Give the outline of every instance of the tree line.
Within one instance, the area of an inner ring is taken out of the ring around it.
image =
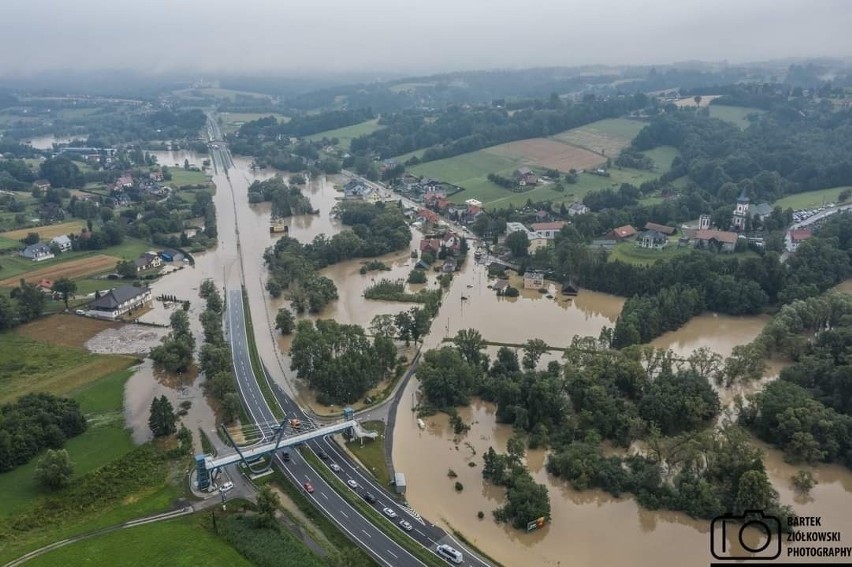
[[[309,214],[314,212],[311,202],[301,191],[298,187],[288,185],[279,175],[264,181],[255,181],[248,187],[248,197],[249,203],[272,202],[272,216],[277,217],[288,217],[296,215]]]
[[[199,289],[199,296],[206,301],[206,306],[200,317],[204,335],[204,342],[199,353],[199,366],[205,377],[204,387],[205,393],[221,405],[224,422],[230,423],[241,413],[241,402],[236,390],[236,379],[234,375],[232,353],[230,346],[225,340],[223,331],[224,301],[213,281],[208,279],[203,281]]]
[[[87,422],[80,409],[78,402],[71,399],[59,397],[46,393],[24,395],[14,402],[0,406],[0,472],[5,472],[27,463],[44,449],[61,449],[67,439],[72,438],[84,432],[87,428]]]
[[[733,383],[759,376],[763,363],[762,350],[743,349],[727,360],[702,348],[683,360],[666,351],[638,346],[613,351],[606,340],[576,337],[560,362],[552,361],[541,369],[540,360],[548,345],[533,339],[523,346],[523,361],[513,349],[501,347],[493,361],[484,353],[485,342],[476,330],[459,331],[451,345],[425,353],[418,372],[425,398],[424,405],[439,409],[467,404],[474,394],[497,404],[497,421],[512,424],[528,445],[551,447],[547,470],[570,481],[578,490],[597,487],[617,495],[633,493],[644,507],[682,510],[695,517],[710,518],[726,511],[740,512],[757,507],[786,516],[792,512],[781,505],[766,475],[759,450],[753,447],[743,430],[732,424],[713,427],[722,406],[710,382]],[[500,483],[514,474],[508,458],[489,451],[483,475]],[[604,440],[626,447],[636,440],[643,440],[649,449],[643,454],[626,457],[604,457],[600,445]],[[531,513],[509,516],[519,526]],[[532,486],[522,491],[531,502],[536,497]]]
[[[154,347],[150,350],[150,355],[156,366],[169,372],[183,373],[188,370],[193,361],[193,354],[195,346],[195,339],[189,326],[189,320],[186,309],[179,309],[170,315],[170,323],[171,331],[161,339],[161,344]]]
[[[370,134],[357,137],[350,144],[351,152],[359,154],[374,153],[384,158],[396,156],[426,148],[419,161],[432,161],[515,140],[547,136],[599,120],[619,116],[646,106],[649,102],[645,94],[634,94],[604,98],[591,97],[580,102],[553,101],[538,108],[532,105],[512,113],[504,109],[487,106],[469,108],[453,105],[440,112],[437,116],[428,116],[424,111],[410,111],[381,117],[380,122],[385,127]]]
[[[782,352],[793,359],[793,364],[782,369],[779,379],[767,385],[763,391],[752,396],[740,415],[740,421],[762,439],[782,449],[786,460],[795,463],[837,462],[852,469],[852,394],[849,387],[852,382],[852,300],[847,294],[834,293],[794,302],[784,307],[756,340],[772,352]]]

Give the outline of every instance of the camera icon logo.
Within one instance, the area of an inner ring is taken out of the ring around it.
[[[781,523],[777,517],[765,514],[758,510],[749,510],[740,515],[728,514],[714,518],[711,522],[711,552],[714,558],[720,560],[759,561],[777,559],[781,553]],[[747,535],[750,530],[756,530],[760,537],[760,541],[756,543]]]

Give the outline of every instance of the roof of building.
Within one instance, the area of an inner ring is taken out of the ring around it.
[[[50,241],[60,246],[66,245],[70,245],[71,241],[69,237],[68,236],[63,234],[55,237]]]
[[[613,233],[620,238],[626,238],[632,236],[636,234],[636,229],[631,225],[625,225],[620,227],[613,229]]]
[[[118,308],[122,304],[140,296],[147,292],[148,288],[126,285],[114,289],[99,298],[94,300],[90,305],[91,308],[110,309]]]
[[[647,222],[644,228],[647,230],[659,232],[669,236],[674,234],[676,229],[672,227],[665,225],[655,223],[651,222]]]
[[[527,232],[528,230],[524,224],[522,223],[512,221],[506,223],[506,228],[508,233],[517,232]]]
[[[547,230],[561,230],[567,223],[564,221],[552,221],[554,222],[535,223],[531,225],[532,230],[537,232]]]
[[[506,288],[509,284],[508,280],[500,279],[499,279],[492,285],[492,289],[497,290],[501,290]]]
[[[738,198],[737,197],[737,202],[749,203],[749,199],[745,188],[744,186],[743,188]]]
[[[707,229],[701,229],[696,232],[696,238],[700,240],[709,240],[714,239],[720,242],[731,244],[736,244],[738,237],[737,233],[726,231]]]
[[[523,166],[525,167],[520,167],[515,171],[520,175],[524,175],[533,174],[534,172],[528,167]]]
[[[790,237],[792,241],[802,241],[807,239],[813,236],[813,232],[809,229],[795,229],[789,231]]]
[[[582,203],[578,202],[573,202],[568,208],[569,210],[580,211],[584,211],[589,209],[587,206]]]
[[[524,278],[526,279],[530,278],[535,279],[543,279],[545,275],[541,272],[533,271],[528,271],[524,273]]]
[[[653,230],[648,230],[641,232],[637,235],[637,239],[651,238],[655,240],[667,240],[667,235],[661,232]]]
[[[754,213],[760,216],[767,216],[771,214],[773,210],[773,206],[766,202],[756,205],[754,209]]]
[[[50,251],[49,246],[43,243],[38,243],[29,245],[22,250],[21,254],[26,256],[30,255],[34,255],[37,253],[49,253]]]

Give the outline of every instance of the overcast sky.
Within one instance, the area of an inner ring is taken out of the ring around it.
[[[852,55],[852,0],[291,0],[0,0],[0,72],[21,72],[54,69],[132,68],[147,71],[352,71],[417,73],[473,69],[512,68],[561,65],[665,63],[693,59],[738,62],[794,57]]]

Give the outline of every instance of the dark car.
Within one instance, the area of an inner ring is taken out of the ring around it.
[[[327,460],[329,458],[327,454],[323,451],[321,449],[318,453],[319,458],[323,460]]]
[[[375,503],[376,501],[376,496],[371,493],[366,493],[364,497],[367,502],[370,503]]]
[[[283,452],[282,457],[283,461],[288,462],[290,461],[290,453],[288,452]]]

